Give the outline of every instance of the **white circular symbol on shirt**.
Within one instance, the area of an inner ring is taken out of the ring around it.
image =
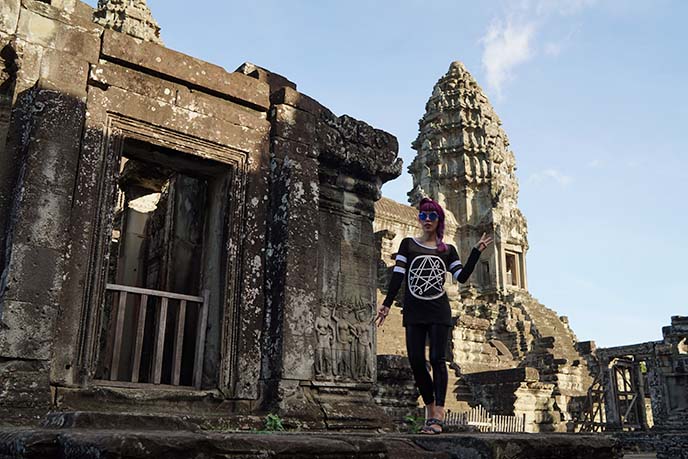
[[[446,269],[444,262],[440,257],[433,255],[420,255],[413,260],[409,268],[408,281],[409,292],[415,297],[424,300],[437,299],[445,293],[443,288]]]

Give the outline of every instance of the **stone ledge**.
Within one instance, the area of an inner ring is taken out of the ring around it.
[[[318,457],[339,458],[444,458],[469,457],[475,459],[549,459],[553,457],[564,457],[570,459],[618,459],[623,456],[618,442],[607,436],[552,434],[447,434],[430,437],[419,435],[381,434],[269,433],[174,432],[160,431],[135,432],[122,430],[36,429],[16,429],[0,429],[0,457],[7,456],[20,458],[39,457],[43,458],[72,457],[88,458],[105,457],[139,458],[148,457],[174,457],[272,458],[314,458]]]
[[[211,92],[225,96],[263,111],[269,109],[269,85],[265,83],[240,73],[230,73],[221,67],[166,48],[156,44],[142,41],[129,36],[106,29],[103,36],[102,56],[145,69],[157,75],[163,75],[172,79],[190,84],[197,88],[203,88]]]
[[[488,371],[465,374],[464,376],[470,383],[485,384],[501,384],[519,382],[539,382],[539,374],[536,368],[528,367],[522,367],[520,368]]]

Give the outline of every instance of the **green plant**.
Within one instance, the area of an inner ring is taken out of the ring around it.
[[[280,431],[284,431],[285,429],[283,425],[283,421],[278,415],[270,413],[266,416],[265,421],[265,425],[264,430],[269,432]]]
[[[404,419],[405,423],[409,425],[409,429],[410,429],[412,433],[419,433],[421,429],[424,424],[424,418],[422,417],[411,415],[407,415]]]

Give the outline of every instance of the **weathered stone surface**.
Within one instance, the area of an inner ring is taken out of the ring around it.
[[[302,111],[286,105],[282,104],[274,107],[275,112],[274,130],[273,137],[277,137],[296,142],[312,145],[316,130],[316,120],[314,116],[307,112]]]
[[[12,253],[12,257],[8,268],[9,276],[5,299],[36,304],[57,304],[61,282],[61,273],[62,255],[59,251],[48,248],[36,247],[25,244],[15,243]],[[24,278],[30,276],[32,280],[31,282],[25,282]]]
[[[657,459],[688,459],[688,433],[684,432],[675,432],[663,434],[656,439],[655,444],[657,455]]]
[[[48,376],[48,365],[47,361],[31,360],[14,360],[3,358],[0,361],[0,405],[3,409],[3,415],[0,419],[0,425],[16,424],[25,425],[37,425],[39,420],[50,408],[52,402]]]
[[[229,73],[220,67],[163,47],[147,42],[142,42],[126,35],[106,30],[103,37],[102,56],[111,58],[162,74],[175,79],[190,83],[199,88],[205,88],[209,91],[231,98],[240,103],[249,104],[257,108],[265,110],[269,107],[269,86],[263,82],[239,73]]]
[[[18,23],[17,36],[22,39],[45,47],[72,54],[78,59],[93,63],[98,61],[100,46],[100,36],[99,31],[90,31],[78,26],[66,24],[28,9],[22,9]]]
[[[183,108],[209,116],[219,118],[238,125],[257,130],[263,133],[267,133],[270,129],[270,124],[266,119],[265,112],[256,112],[240,105],[199,91],[189,90],[185,88],[178,88],[177,97],[175,104]]]
[[[128,92],[116,87],[110,87],[103,95],[103,103],[106,103],[110,112],[134,117],[154,125],[178,131],[184,134],[202,138],[206,140],[247,152],[261,148],[265,141],[265,135],[217,118],[207,116],[156,100],[152,100],[132,92]]]
[[[501,383],[522,382],[533,382],[539,380],[539,374],[535,368],[525,367],[520,368],[497,371],[477,372],[466,375],[466,379],[479,384],[484,383],[492,383],[497,382]]]
[[[175,104],[178,92],[184,86],[146,74],[136,70],[127,68],[117,64],[105,61],[101,61],[91,67],[89,77],[91,81],[107,86],[113,86],[136,93],[149,98],[162,101],[168,104]]]
[[[315,100],[306,95],[299,92],[287,86],[288,87],[283,87],[271,94],[270,100],[273,105],[279,105],[284,104],[307,112],[316,115],[326,114],[328,116],[334,116],[331,112]]]
[[[236,69],[236,72],[250,76],[266,83],[270,86],[270,90],[271,94],[277,90],[283,88],[289,88],[295,91],[297,89],[297,85],[281,75],[268,71],[268,70],[251,63],[246,62]],[[283,103],[278,101],[272,102],[275,104]]]
[[[145,0],[99,0],[98,4],[98,8],[94,14],[95,21],[103,26],[136,38],[162,45],[162,41],[160,37],[160,28],[147,5]]]
[[[54,305],[41,305],[34,302],[30,303],[6,300],[3,307],[2,325],[3,329],[0,335],[0,355],[4,358],[11,358],[41,360],[48,360],[51,355],[54,321],[58,311]]]
[[[553,457],[564,457],[574,459],[621,459],[622,453],[617,443],[609,437],[547,435],[449,434],[431,438],[421,435],[410,436],[349,434],[320,435],[316,434],[271,434],[265,435],[234,433],[198,433],[182,432],[173,434],[158,432],[52,430],[14,430],[0,431],[0,453],[17,457],[85,457],[121,456],[129,458],[166,456],[239,458],[262,457],[306,458],[325,457],[336,459],[352,458],[395,458],[404,457],[410,459],[463,457],[477,459],[549,459]]]
[[[0,5],[0,31],[9,34],[15,33],[18,24],[21,0],[5,0]]]
[[[376,428],[389,424],[384,414],[372,401],[371,389],[375,378],[372,279],[376,271],[372,216],[382,183],[400,173],[396,138],[348,116],[336,117],[317,102],[295,91],[296,85],[281,76],[248,64],[235,73],[85,20],[93,11],[75,0],[22,0],[15,31],[0,30],[0,124],[11,117],[15,126],[0,160],[4,180],[0,195],[3,256],[1,357],[12,364],[31,358],[42,366],[35,394],[55,394],[31,405],[39,411],[53,404],[66,410],[103,407],[115,412],[143,409],[152,413],[188,412],[199,416],[224,410],[249,412],[268,407],[299,419],[303,426],[329,429]],[[204,329],[191,305],[187,307],[186,327],[181,327],[180,302],[170,301],[167,330],[181,336],[182,364],[163,339],[163,382],[174,384],[168,364],[182,365],[181,383],[186,385],[199,349],[203,349],[200,388],[152,389],[148,375],[157,318],[152,304],[145,328],[140,373],[133,373],[134,326],[143,311],[132,297],[119,296],[123,309],[120,372],[108,372],[117,351],[116,303],[107,282],[178,291],[170,253],[190,255],[200,239],[210,242],[192,262],[202,267],[201,281],[188,283],[189,294],[209,288],[209,321]],[[100,17],[106,25],[150,40],[158,31],[144,3],[100,2]],[[337,330],[326,372],[314,362],[324,341],[316,336],[316,320],[325,317]],[[203,222],[178,219],[172,214],[186,208],[184,215],[201,215],[206,206]],[[10,393],[0,411],[18,406],[23,396]],[[134,253],[137,257],[121,276],[117,264]],[[199,329],[207,333],[198,350],[191,345]],[[12,380],[24,384],[34,371],[21,371]],[[136,246],[136,237],[149,235],[155,233],[147,245]],[[133,202],[145,196],[148,207],[134,207]],[[195,184],[184,190],[185,177]],[[269,115],[271,87],[275,94]],[[1,124],[3,138],[10,124]]]
[[[87,85],[86,85],[88,73],[89,65],[87,61],[74,58],[71,54],[51,49],[46,49],[41,60],[41,66],[40,77],[42,81],[42,87],[58,88],[63,95],[67,96],[71,96],[85,102]],[[68,114],[71,111],[66,107],[60,107],[61,111]]]
[[[592,354],[586,356],[599,374],[599,380],[604,391],[605,427],[610,430],[621,430],[625,424],[637,425],[642,429],[653,427],[654,431],[661,433],[667,432],[666,438],[670,438],[673,431],[677,434],[688,432],[688,349],[685,344],[688,340],[688,316],[672,316],[670,326],[662,327],[663,340],[608,348],[596,348]],[[610,375],[617,370],[629,375],[632,382],[631,390],[640,399],[650,398],[650,409],[644,404],[631,412],[631,417],[617,400],[616,393],[616,383]]]

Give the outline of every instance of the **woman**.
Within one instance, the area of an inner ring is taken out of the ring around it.
[[[445,274],[448,270],[458,282],[465,283],[473,271],[482,251],[493,242],[484,232],[478,243],[473,249],[465,265],[461,263],[456,248],[443,242],[445,216],[442,207],[432,199],[423,198],[419,207],[419,219],[423,232],[422,238],[403,238],[396,256],[396,262],[386,298],[378,309],[376,318],[377,326],[382,326],[403,281],[407,280],[404,300],[403,316],[408,356],[416,384],[426,406],[427,421],[421,432],[428,434],[438,434],[442,432],[448,376],[446,365],[446,352],[451,325],[451,312],[447,295],[444,289]],[[426,367],[425,344],[428,338],[430,345],[430,361],[432,368],[432,378]]]

